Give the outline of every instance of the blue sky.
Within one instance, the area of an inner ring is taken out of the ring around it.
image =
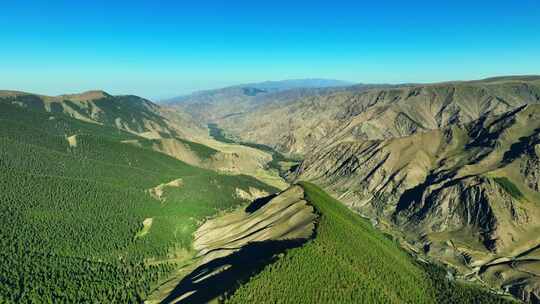
[[[168,97],[196,90],[247,82],[296,78],[332,78],[368,83],[431,82],[513,74],[540,74],[540,1],[474,1],[326,1],[233,1],[101,1],[20,1],[4,1],[0,15],[0,89],[14,89],[54,95],[92,89],[103,89],[114,94],[135,94],[151,98]]]

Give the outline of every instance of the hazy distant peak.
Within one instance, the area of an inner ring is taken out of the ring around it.
[[[356,83],[341,80],[314,78],[309,79],[295,79],[275,81],[268,81],[235,85],[221,88],[197,91],[190,94],[171,98],[160,101],[166,104],[184,103],[189,102],[193,103],[204,102],[214,102],[223,99],[227,100],[233,98],[255,97],[259,95],[295,90],[323,89],[350,86]]]
[[[246,87],[250,87],[260,89],[280,89],[307,88],[316,88],[333,87],[346,86],[353,85],[353,82],[331,79],[311,78],[309,79],[294,79],[275,81],[266,81],[258,83],[252,83],[241,85],[239,86]]]

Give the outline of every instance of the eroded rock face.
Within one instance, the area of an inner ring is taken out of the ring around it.
[[[299,178],[317,182],[338,193],[341,199],[355,208],[370,216],[390,216],[395,210],[400,197],[406,190],[423,182],[429,173],[431,162],[431,158],[440,144],[441,137],[439,133],[434,132],[421,137],[416,145],[412,138],[402,138],[390,141],[367,141],[343,142],[329,147],[321,152],[308,155],[296,172]]]
[[[513,187],[524,181],[532,190],[538,182],[538,171],[535,166],[539,163],[534,144],[538,136],[537,119],[540,112],[540,106],[528,106],[499,116],[487,117],[462,127],[454,127],[421,133],[412,136],[382,140],[340,141],[308,155],[296,171],[297,178],[314,181],[323,185],[351,206],[366,215],[385,219],[410,230],[425,233],[452,231],[468,228],[480,235],[487,250],[495,252],[501,248],[510,246],[518,233],[515,227],[531,224],[524,202]],[[514,167],[518,168],[519,176],[510,181],[504,175],[516,176]]]
[[[519,203],[491,178],[480,176],[454,179],[450,176],[430,173],[434,169],[429,166],[430,160],[435,154],[427,155],[426,151],[418,150],[405,161],[407,155],[401,150],[397,153],[393,152],[391,146],[381,142],[367,142],[363,144],[353,144],[341,145],[324,154],[320,159],[307,158],[297,172],[300,178],[318,181],[330,188],[339,191],[339,196],[347,201],[354,208],[367,215],[386,218],[411,230],[420,230],[425,233],[459,230],[466,227],[478,232],[482,237],[487,250],[495,250],[499,247],[510,244],[513,237],[508,228],[528,223],[528,216]],[[503,234],[498,229],[504,229]]]
[[[304,190],[299,186],[293,186],[276,196],[272,196],[255,200],[250,207],[207,221],[195,233],[194,247],[199,253],[204,263],[216,258],[232,254],[248,244],[255,242],[290,240],[307,240],[312,236],[315,230],[315,221],[317,217],[313,207],[304,200]]]
[[[397,211],[396,214],[401,223],[412,229],[417,229],[421,227],[424,233],[455,231],[466,228],[479,234],[486,249],[493,251],[509,246],[520,232],[517,228],[527,223],[529,219],[526,211],[520,207],[521,203],[508,194],[501,186],[492,179],[479,176],[456,180],[440,185],[432,185],[426,188],[417,202],[412,202],[407,209]]]
[[[280,255],[288,249],[300,246],[310,239],[315,234],[315,226],[318,216],[313,208],[304,198],[304,189],[299,186],[292,186],[283,192],[253,201],[248,207],[207,221],[195,233],[194,249],[198,251],[197,260],[189,272],[160,303],[204,303],[211,302],[224,293],[237,287],[239,283],[246,280],[269,264],[278,259]]]
[[[526,185],[531,189],[537,192],[540,191],[540,144],[539,134],[535,134],[529,138],[522,140],[523,146],[521,153],[524,157],[521,158],[519,166],[520,172],[525,178]]]
[[[540,244],[538,234],[540,223],[534,220],[540,215],[540,208],[537,202],[540,166],[538,147],[540,131],[540,105],[529,105],[498,115],[487,116],[465,125],[418,133],[411,136],[381,140],[342,140],[328,145],[308,154],[295,173],[297,179],[310,180],[323,186],[352,208],[403,235],[427,254],[469,272],[477,271],[479,267],[502,257],[510,260]],[[500,287],[511,282],[515,288],[511,290],[518,297],[532,302],[538,293],[534,286],[523,282],[523,276],[513,277],[515,269],[510,266],[497,272],[496,277],[505,277],[502,281],[494,281],[493,286]]]
[[[522,161],[520,165],[520,172],[526,179],[526,183],[529,188],[537,192],[540,191],[540,160],[537,156],[529,159]]]

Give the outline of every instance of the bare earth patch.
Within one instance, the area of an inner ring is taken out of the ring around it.
[[[243,189],[236,188],[236,196],[241,199],[248,201],[252,201],[258,198],[264,197],[269,195],[269,193],[263,190],[258,189],[250,186],[248,191],[241,190]]]
[[[178,188],[183,186],[183,179],[179,178],[164,184],[161,184],[153,188],[147,190],[150,195],[156,199],[161,201],[164,202],[165,200],[163,197],[164,189],[167,187],[176,187]]]
[[[153,218],[146,218],[143,222],[143,228],[136,234],[136,238],[142,237],[148,233],[151,227],[153,222]]]
[[[71,136],[70,136],[66,138],[70,147],[73,148],[77,147],[77,135],[73,135]]]

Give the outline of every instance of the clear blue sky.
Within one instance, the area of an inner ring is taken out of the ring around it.
[[[3,1],[0,13],[0,89],[15,89],[47,94],[57,94],[92,89],[103,89],[115,94],[128,93],[153,98],[167,97],[196,90],[246,82],[295,78],[332,78],[370,83],[391,82],[429,82],[510,74],[540,74],[540,1],[457,0],[453,1],[307,1],[205,1],[30,1]]]

